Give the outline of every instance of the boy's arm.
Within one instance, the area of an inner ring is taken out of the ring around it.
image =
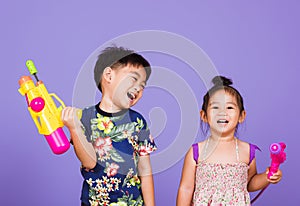
[[[88,169],[93,169],[96,165],[96,154],[92,144],[88,142],[83,130],[81,121],[79,120],[76,114],[77,109],[73,107],[67,107],[63,109],[61,117],[64,124],[69,130],[70,131],[71,139],[73,143],[75,152],[83,167],[87,168]]]
[[[266,172],[258,174],[257,175],[256,166],[256,161],[254,158],[250,165],[250,167],[248,173],[248,184],[247,188],[249,192],[252,192],[263,189],[264,188],[270,184],[270,183],[275,184],[279,182],[281,180],[282,174],[281,170],[279,170],[270,177],[270,179],[267,178],[267,175],[269,171],[268,167],[266,171]]]
[[[185,157],[180,184],[179,186],[176,205],[179,206],[190,206],[192,202],[192,199],[194,191],[195,179],[196,167],[196,163],[193,158],[193,152],[192,148],[190,148]]]
[[[144,155],[146,156],[141,156],[139,157],[138,166],[139,175],[141,180],[141,185],[143,198],[144,200],[145,206],[155,206],[154,189],[154,184],[153,180],[151,164],[150,159],[150,155]]]

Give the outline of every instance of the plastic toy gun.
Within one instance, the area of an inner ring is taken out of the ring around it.
[[[275,143],[271,144],[269,150],[270,148],[270,152],[271,160],[272,158],[270,169],[269,167],[268,179],[275,173],[277,172],[280,165],[282,163],[286,160],[286,153],[284,151],[285,147],[286,149],[286,144],[281,142],[282,143]]]
[[[57,154],[61,154],[65,152],[69,149],[70,145],[69,141],[64,132],[62,128],[64,126],[61,120],[61,110],[65,105],[62,100],[57,97],[54,93],[49,94],[45,86],[42,81],[37,78],[37,71],[32,60],[26,61],[26,65],[31,75],[35,75],[34,76],[36,80],[36,86],[30,76],[22,76],[19,80],[19,86],[20,84],[19,92],[24,96],[25,96],[30,114],[37,128],[39,133],[44,135],[53,153]],[[61,104],[58,108],[52,98],[53,97]]]
[[[282,163],[286,160],[286,154],[284,151],[285,147],[286,149],[286,144],[281,142],[279,143],[272,143],[269,148],[270,152],[271,160],[272,158],[271,164],[268,175],[267,174],[268,179],[275,173],[277,172],[280,165]],[[260,191],[251,201],[251,204],[253,204],[261,195],[269,185],[268,185]]]

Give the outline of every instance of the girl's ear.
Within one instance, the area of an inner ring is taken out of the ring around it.
[[[206,114],[204,110],[201,110],[200,112],[200,116],[202,121],[207,123],[207,118]]]
[[[107,82],[110,82],[112,78],[112,75],[113,71],[111,67],[106,67],[103,72],[102,78]]]
[[[241,123],[245,120],[246,116],[246,112],[247,111],[243,110],[240,115],[239,119],[239,123]]]

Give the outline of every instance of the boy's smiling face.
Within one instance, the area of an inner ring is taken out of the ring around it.
[[[129,108],[135,105],[139,100],[142,97],[143,91],[146,85],[146,72],[143,66],[134,66],[130,64],[122,68],[116,68],[112,70],[111,86],[111,90],[110,90],[112,94],[109,95],[112,101],[114,108],[120,110]]]

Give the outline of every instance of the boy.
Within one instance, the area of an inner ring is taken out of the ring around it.
[[[155,205],[154,196],[154,187],[149,154],[157,148],[151,136],[145,120],[142,115],[130,108],[136,104],[142,96],[144,87],[151,73],[151,67],[147,60],[140,55],[131,50],[120,47],[108,47],[102,51],[97,60],[94,71],[94,78],[97,86],[102,93],[101,101],[96,105],[83,109],[81,120],[77,118],[78,109],[70,107],[65,108],[62,113],[62,119],[65,125],[69,129],[75,152],[82,165],[81,172],[84,179],[81,198],[82,206],[89,205],[95,206],[106,205],[116,206],[123,205],[142,205],[151,206]]]

